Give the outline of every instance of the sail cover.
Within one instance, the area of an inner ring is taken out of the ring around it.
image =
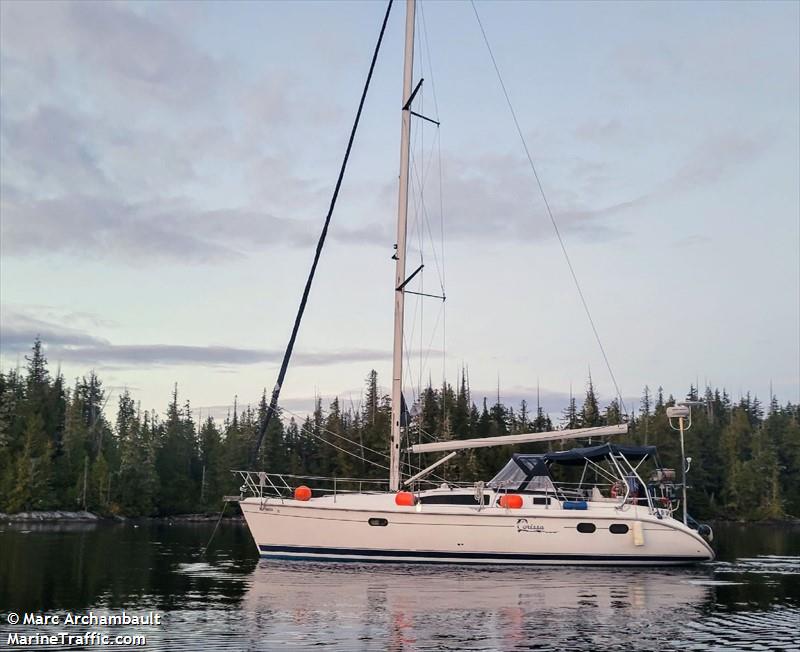
[[[527,433],[468,439],[457,439],[412,445],[407,450],[413,453],[422,453],[440,451],[458,450],[472,448],[513,445],[526,443],[607,436],[612,436],[626,433],[628,429],[628,424],[615,425],[532,433]]]
[[[488,484],[490,488],[509,491],[528,491],[555,492],[555,488],[547,466],[542,455],[514,454],[511,459]]]

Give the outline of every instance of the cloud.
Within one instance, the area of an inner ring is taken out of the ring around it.
[[[680,30],[660,30],[647,35],[630,29],[610,53],[609,66],[639,94],[670,95],[670,102],[678,95],[690,100],[713,94],[734,103],[756,95],[789,98],[796,102],[798,9],[796,3],[757,3],[749,5],[736,4],[716,5],[714,10],[706,12],[693,12],[693,20],[683,20]],[[651,5],[646,9],[654,18],[661,13],[663,6]]]
[[[670,79],[684,71],[686,67],[686,62],[676,54],[674,48],[663,42],[629,42],[619,46],[612,54],[612,64],[627,81],[641,87],[654,87],[665,79]]]
[[[222,70],[216,61],[193,46],[179,29],[169,29],[165,20],[156,20],[153,16],[121,3],[47,2],[25,3],[3,3],[1,34],[6,65],[13,67],[23,66],[41,82],[53,81],[65,77],[72,78],[76,86],[106,100],[113,96],[123,102],[133,97],[185,107],[200,99],[208,100],[210,81],[223,78]],[[89,74],[75,75],[75,70]]]
[[[117,366],[121,367],[195,365],[231,367],[264,363],[279,363],[282,359],[284,351],[211,345],[203,346],[160,344],[121,345],[69,329],[38,328],[36,324],[31,324],[26,329],[4,325],[0,343],[3,354],[8,356],[29,351],[34,338],[38,336],[42,339],[47,356],[54,361],[76,363],[91,366]],[[291,363],[296,366],[322,366],[354,362],[384,361],[391,357],[387,350],[355,349],[341,349],[324,352],[294,352]]]
[[[200,346],[160,344],[126,345],[115,345],[108,342],[102,342],[94,344],[74,346],[48,347],[48,354],[62,360],[87,364],[132,366],[149,365],[169,366],[176,365],[237,366],[264,363],[279,363],[282,359],[284,351],[208,345]],[[388,352],[364,349],[349,349],[326,352],[298,352],[293,355],[292,361],[295,366],[322,366],[349,362],[383,360],[389,357]]]
[[[607,144],[616,142],[623,132],[623,126],[621,121],[617,118],[613,118],[603,121],[591,121],[583,123],[577,126],[574,131],[575,137],[582,141],[593,143]]]
[[[3,216],[0,226],[4,255],[20,257],[59,253],[94,259],[105,259],[135,265],[151,260],[185,263],[218,263],[235,256],[270,247],[312,247],[318,238],[323,221],[293,220],[245,209],[202,210],[180,200],[149,201],[134,203],[77,194],[53,199],[21,198],[22,193],[4,186],[0,192],[0,210]],[[386,243],[384,229],[377,225],[349,227],[337,225],[329,233],[329,239],[346,243]]]
[[[117,344],[82,330],[41,319],[17,310],[4,307],[2,311],[2,327],[0,331],[0,350],[6,357],[28,352],[35,338],[41,338],[49,359],[92,366],[136,367],[141,366],[185,366],[200,365],[214,367],[233,367],[265,363],[276,364],[282,360],[285,351],[215,345],[198,346],[173,344]],[[355,362],[385,361],[391,358],[390,351],[383,349],[349,348],[324,351],[294,351],[291,362],[295,366],[315,367]],[[441,351],[432,351],[430,355],[441,355]]]
[[[535,181],[526,161],[519,157],[508,156],[485,156],[474,159],[449,160],[446,167],[450,175],[445,183],[444,194],[447,199],[448,225],[448,237],[501,241],[538,241],[553,238],[554,231]],[[613,225],[614,218],[640,202],[641,198],[595,207],[583,205],[565,192],[551,189],[547,193],[557,223],[561,231],[594,241],[614,239],[625,233]]]
[[[4,76],[2,135],[3,184],[0,189],[2,250],[5,257],[29,258],[56,254],[139,265],[146,261],[181,264],[222,263],[273,246],[308,248],[316,243],[331,190],[331,179],[316,179],[310,165],[299,165],[298,147],[309,147],[317,158],[331,156],[328,124],[342,124],[343,115],[337,104],[311,96],[302,79],[283,67],[267,68],[255,79],[247,79],[241,65],[208,55],[176,27],[179,16],[150,5],[139,7],[105,3],[3,4],[2,61]],[[499,241],[550,238],[553,234],[524,161],[516,157],[451,158],[454,175],[446,187],[451,238]],[[349,207],[340,206],[329,238],[344,243],[389,246],[394,239],[385,207],[395,204],[385,194],[395,192],[395,183],[378,184],[349,179]],[[596,239],[620,235],[610,224],[615,206],[595,208],[572,201],[556,202],[560,228]]]
[[[755,160],[772,144],[773,138],[771,134],[765,133],[749,136],[733,132],[722,132],[709,135],[694,148],[663,189],[668,192],[679,192],[713,184],[731,174],[743,166]]]
[[[0,332],[0,350],[6,355],[28,352],[35,338],[39,337],[50,346],[57,350],[65,348],[93,346],[99,342],[97,338],[81,330],[53,323],[27,315],[21,314],[4,308],[0,313],[2,317]]]
[[[677,239],[672,242],[671,245],[676,248],[682,248],[705,245],[713,241],[709,236],[697,234],[691,234]]]
[[[32,175],[38,177],[40,184],[60,189],[74,188],[78,187],[93,191],[105,191],[110,187],[109,181],[99,166],[97,157],[83,137],[86,125],[84,120],[74,113],[65,111],[53,106],[48,105],[39,107],[30,114],[19,119],[5,118],[2,125],[2,134],[5,141],[4,156],[6,170],[11,165],[13,174],[20,174],[12,168],[22,168]]]
[[[711,186],[734,176],[764,155],[778,139],[771,129],[734,130],[721,127],[691,139],[661,180],[652,174],[649,183],[640,183],[637,190],[628,190],[631,180],[621,177],[618,167],[607,163],[579,157],[565,157],[546,161],[546,166],[537,165],[548,200],[560,232],[590,242],[609,241],[626,235],[622,219],[655,203]],[[447,209],[447,232],[449,238],[534,242],[554,238],[554,232],[537,184],[525,158],[509,154],[458,155],[449,154],[443,164],[446,174],[443,192]],[[606,146],[608,142],[620,140],[629,127],[619,118],[613,117],[604,121],[584,123],[575,129],[574,136],[579,141]]]
[[[180,25],[182,10],[116,3],[8,3],[2,3],[2,155],[0,243],[4,257],[33,258],[54,254],[124,263],[222,264],[270,247],[310,248],[316,243],[332,187],[327,171],[318,175],[297,151],[307,147],[316,159],[332,157],[330,124],[348,123],[337,104],[310,95],[307,83],[289,67],[265,67],[256,78],[246,78],[245,66],[203,51]],[[619,223],[624,215],[664,196],[714,182],[762,151],[759,137],[722,133],[701,144],[660,188],[615,196],[604,174],[603,164],[573,159],[549,163],[544,183],[560,230],[581,240],[606,241],[626,235]],[[527,162],[520,156],[450,152],[444,159],[448,239],[486,242],[537,242],[555,235]],[[342,243],[388,246],[394,241],[388,211],[396,183],[360,183],[352,178],[347,181],[350,205],[338,207],[329,238]],[[584,143],[604,144],[624,133],[627,124],[614,116],[576,126],[573,136]],[[654,47],[648,60],[620,54],[629,76],[650,79],[654,70],[674,70],[672,50]]]
[[[0,236],[5,257],[34,257],[61,254],[138,264],[150,260],[180,263],[217,262],[266,246],[311,247],[316,241],[331,188],[329,182],[318,183],[306,166],[300,174],[291,167],[298,145],[294,125],[315,131],[340,118],[337,104],[311,96],[300,77],[267,65],[256,79],[248,79],[242,65],[208,55],[189,38],[185,22],[196,10],[168,11],[156,5],[127,5],[120,3],[2,3],[0,64],[3,76],[0,163],[2,171]],[[333,228],[330,237],[362,242],[375,240],[375,228],[363,224],[350,228]],[[328,144],[316,137],[302,139],[310,148]]]
[[[343,122],[337,105],[311,96],[304,82],[285,68],[266,69],[257,79],[245,79],[241,66],[213,57],[198,48],[177,25],[177,16],[151,5],[138,7],[108,3],[4,4],[2,22],[4,83],[2,134],[3,185],[0,189],[2,251],[5,257],[29,258],[56,254],[139,265],[145,262],[184,264],[221,264],[273,246],[311,248],[316,243],[331,190],[331,180],[318,180],[307,165],[298,166],[298,141],[316,144],[316,156],[329,156],[326,125]],[[453,175],[446,188],[450,238],[500,241],[550,238],[553,234],[525,163],[517,157],[452,158]],[[388,246],[394,241],[390,221],[373,218],[386,214],[386,191],[395,192],[394,182],[378,186],[349,179],[350,206],[340,206],[329,238],[342,243]],[[610,222],[621,205],[596,208],[565,199],[554,204],[561,229],[595,239],[619,236]]]
[[[186,199],[168,198],[127,202],[117,198],[73,193],[50,199],[35,198],[18,187],[4,185],[0,193],[3,249],[6,256],[34,256],[46,252],[140,264],[144,259],[182,263],[218,263],[265,248],[283,246],[310,248],[316,243],[323,219],[290,219],[245,207],[225,209],[202,209]],[[552,238],[553,230],[534,181],[524,161],[512,156],[487,156],[472,159],[451,157],[447,164],[450,174],[444,188],[447,205],[449,239],[505,241],[534,241]],[[613,222],[629,211],[642,208],[649,203],[717,181],[758,157],[771,143],[769,136],[749,137],[722,132],[708,137],[689,152],[670,177],[649,191],[629,199],[598,206],[587,206],[563,192],[551,192],[550,198],[557,224],[563,233],[594,241],[616,239],[626,233]],[[393,238],[386,224],[376,222],[351,225],[338,221],[329,232],[329,239],[343,243],[383,246]],[[585,162],[579,165],[581,170],[596,168]],[[299,186],[290,192],[300,193]]]

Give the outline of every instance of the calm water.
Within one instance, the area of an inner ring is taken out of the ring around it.
[[[213,527],[208,525],[150,523],[139,525],[0,525],[0,649],[6,649],[8,633],[81,632],[90,628],[107,633],[146,634],[148,650],[267,650],[327,648],[338,650],[789,650],[800,650],[800,527],[717,525],[718,561],[701,566],[662,570],[583,568],[579,567],[500,569],[492,568],[260,562],[245,526],[227,522],[219,530],[206,560],[200,555]],[[132,614],[152,610],[163,614],[160,626],[120,626],[8,625],[9,613],[36,612],[62,616],[69,611],[83,615],[89,612],[119,614],[123,608]]]

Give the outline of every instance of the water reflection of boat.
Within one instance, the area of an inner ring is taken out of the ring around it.
[[[434,602],[437,610],[461,610],[474,598],[487,610],[521,607],[526,610],[560,610],[582,605],[605,611],[649,611],[701,605],[709,596],[713,585],[708,573],[700,572],[632,569],[611,569],[570,567],[557,569],[537,568],[520,573],[511,570],[467,567],[418,566],[412,575],[401,565],[365,566],[358,564],[339,565],[335,564],[299,563],[289,566],[264,560],[256,568],[243,602],[244,609],[258,611],[259,603],[268,609],[321,611],[332,610],[362,614],[379,604],[406,608],[411,612],[427,613]]]
[[[670,614],[667,625],[695,617],[712,598],[713,588],[695,583],[707,579],[708,573],[681,570],[677,571],[569,568],[535,568],[521,573],[508,569],[426,566],[417,567],[412,575],[400,566],[327,565],[301,562],[288,567],[265,561],[258,565],[242,604],[243,611],[267,617],[271,623],[268,638],[275,642],[312,644],[317,636],[328,641],[325,634],[338,637],[333,646],[345,650],[351,641],[354,649],[372,648],[367,642],[383,636],[389,649],[437,641],[451,650],[456,642],[482,641],[482,649],[506,649],[539,641],[545,643],[583,634],[598,642],[619,634],[621,623],[637,624],[644,631],[650,621],[663,621],[663,614]],[[335,633],[324,626],[336,622]],[[663,626],[656,635],[664,636]],[[575,618],[564,618],[570,612]]]

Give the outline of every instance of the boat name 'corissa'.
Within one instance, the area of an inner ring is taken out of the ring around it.
[[[516,525],[518,532],[531,532],[542,533],[555,534],[557,530],[546,530],[544,525],[532,524],[528,520],[523,518],[524,519],[518,519]]]

